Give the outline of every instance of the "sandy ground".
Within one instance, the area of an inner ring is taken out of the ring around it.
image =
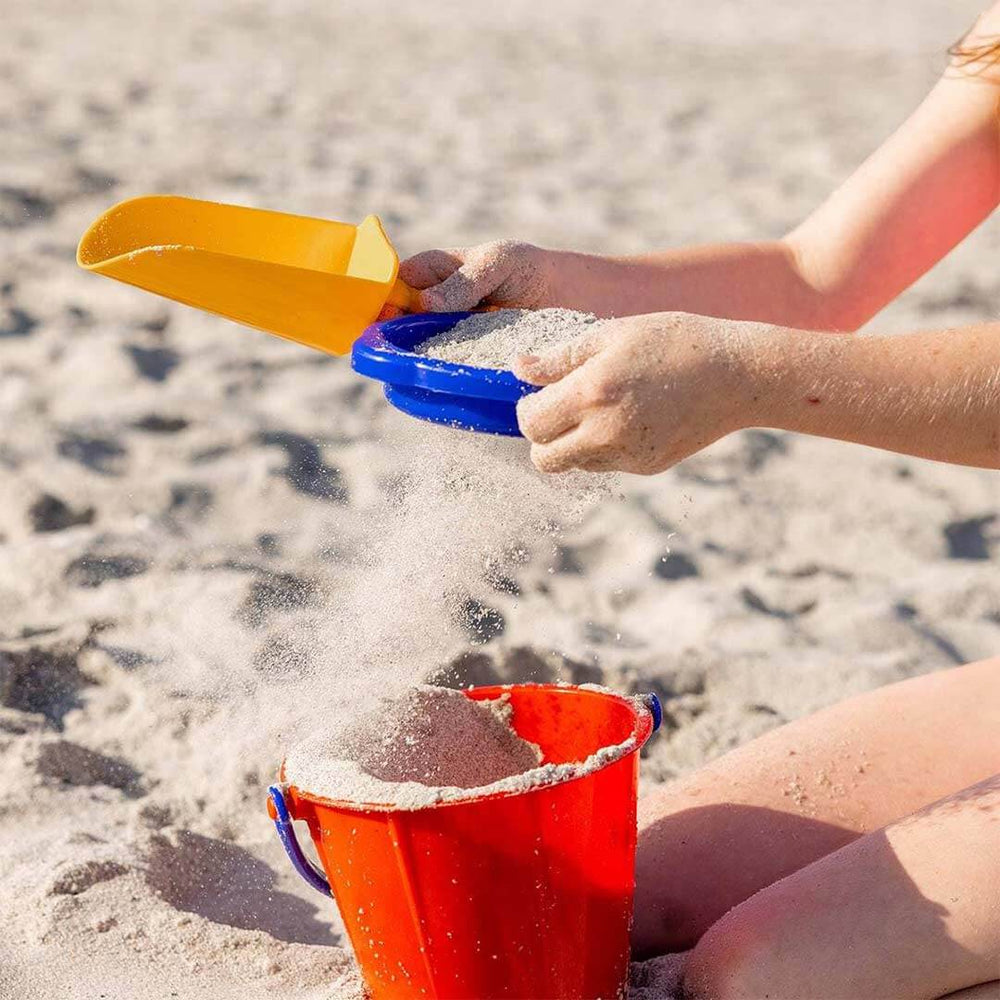
[[[413,430],[343,363],[77,272],[73,247],[88,221],[111,202],[140,192],[169,191],[349,220],[379,211],[401,252],[509,235],[548,244],[624,252],[697,240],[777,236],[796,222],[904,117],[941,69],[943,50],[975,16],[977,2],[803,2],[429,3],[180,3],[43,0],[6,10],[0,66],[0,741],[0,997],[7,998],[327,998],[351,996],[358,986],[335,914],[290,872],[263,812],[264,791],[282,753],[258,679],[273,667],[339,656],[304,639],[399,452],[381,446]],[[660,478],[627,480],[624,497],[601,502],[551,550],[538,547],[478,595],[504,630],[461,660],[464,681],[560,677],[661,694],[667,725],[645,752],[643,783],[663,782],[774,726],[853,692],[995,653],[1000,636],[998,476],[760,430],[733,436]],[[992,221],[873,324],[885,330],[948,325],[997,315],[999,226]],[[637,996],[669,997],[670,969],[636,969]]]

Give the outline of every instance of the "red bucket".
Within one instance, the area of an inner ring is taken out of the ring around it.
[[[447,802],[410,811],[323,799],[294,787],[273,786],[268,808],[294,864],[310,883],[335,898],[372,1000],[411,1000],[415,998],[558,998],[562,1000],[625,997],[634,878],[638,751],[660,720],[655,696],[633,700],[602,691],[555,685],[517,685],[469,689],[467,696],[481,701],[509,694],[513,728],[521,737],[540,746],[545,764],[582,762],[600,749],[633,741],[627,752],[587,774],[524,791]],[[325,880],[301,855],[288,818],[305,820],[327,875]]]

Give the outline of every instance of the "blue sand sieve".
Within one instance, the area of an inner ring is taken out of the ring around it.
[[[385,396],[394,407],[414,417],[466,430],[509,436],[520,436],[516,415],[516,404],[525,395],[540,388],[518,380],[513,372],[460,364],[413,353],[413,347],[437,334],[446,331],[473,314],[468,312],[417,314],[372,324],[353,345],[351,364],[359,374],[383,382]]]

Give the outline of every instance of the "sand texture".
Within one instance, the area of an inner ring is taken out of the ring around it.
[[[356,222],[377,211],[401,253],[503,237],[621,254],[695,241],[778,236],[796,223],[904,118],[942,68],[942,51],[974,18],[976,1],[702,4],[690,0],[476,4],[189,2],[43,0],[5,8],[0,76],[0,999],[50,1000],[331,1000],[357,996],[358,981],[334,908],[300,881],[286,861],[265,813],[265,791],[291,741],[377,695],[397,693],[427,659],[441,659],[452,684],[561,679],[660,694],[665,725],[643,753],[642,784],[661,783],[784,721],[863,689],[993,654],[1000,639],[1000,479],[995,475],[763,430],[733,435],[660,477],[551,490],[524,466],[524,443],[506,442],[507,469],[388,409],[377,386],[352,374],[348,364],[76,270],[75,241],[109,203],[146,192],[174,192]],[[872,325],[890,331],[995,318],[1000,307],[1000,225],[993,219]],[[673,996],[676,962],[636,967],[634,996],[652,1000]],[[448,487],[424,496],[428,468]],[[494,491],[488,508],[467,501]]]
[[[592,315],[571,310],[550,308],[538,310],[505,309],[477,314],[461,321],[451,329],[438,334],[417,346],[416,353],[453,362],[488,368],[510,369],[517,356],[542,353],[590,332],[596,318]]]
[[[512,791],[523,786],[509,783],[536,768],[542,759],[539,747],[518,737],[511,727],[509,699],[475,702],[456,689],[421,684],[395,699],[382,701],[375,709],[352,721],[339,739],[315,736],[292,748],[285,762],[284,777],[289,784],[326,799],[392,806],[401,809],[413,809],[483,793],[485,789]]]

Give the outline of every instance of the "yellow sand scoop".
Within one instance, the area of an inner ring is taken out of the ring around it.
[[[152,292],[332,354],[343,354],[388,303],[413,312],[415,292],[398,278],[398,258],[377,217],[372,214],[357,225],[173,196],[153,195],[127,200],[106,211],[83,235],[76,258],[80,266]]]

